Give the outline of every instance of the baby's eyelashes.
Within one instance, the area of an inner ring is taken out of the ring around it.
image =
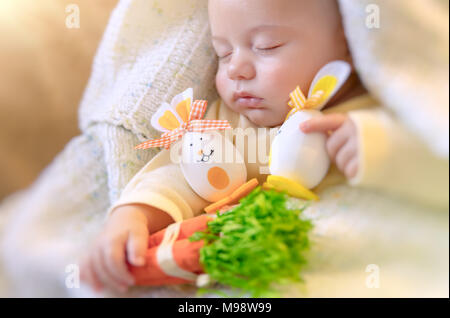
[[[257,47],[256,50],[263,51],[269,51],[274,50],[281,47],[284,44],[277,44],[279,45],[266,46],[261,47]]]
[[[284,44],[275,44],[273,45],[255,46],[252,50],[260,54],[266,54],[271,53],[276,50],[284,46]],[[216,56],[217,56],[219,60],[223,60],[232,55],[233,53],[234,52],[230,51],[226,53],[220,53],[216,52]]]
[[[217,54],[219,60],[222,60],[230,56],[232,53],[228,53],[224,55],[219,55]]]

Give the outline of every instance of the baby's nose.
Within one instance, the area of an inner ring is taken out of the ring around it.
[[[227,70],[228,77],[233,80],[249,80],[256,76],[256,71],[253,64],[245,57],[235,57],[229,64]]]

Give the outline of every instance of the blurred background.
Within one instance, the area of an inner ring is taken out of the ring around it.
[[[90,74],[92,61],[109,17],[118,0],[0,0],[0,176],[0,201],[12,192],[27,187],[63,148],[72,137],[79,134],[78,123],[78,107],[85,86]],[[79,6],[80,28],[66,28],[66,18],[71,14],[66,12],[66,8],[70,3]]]

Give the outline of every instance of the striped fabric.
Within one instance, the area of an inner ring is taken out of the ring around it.
[[[286,117],[285,121],[293,114],[297,111],[304,109],[314,109],[319,103],[321,101],[325,91],[320,90],[316,92],[310,97],[307,99],[298,85],[295,90],[290,93],[290,100],[287,104],[292,108]]]
[[[169,149],[171,144],[176,141],[187,132],[200,132],[210,130],[215,130],[230,129],[231,127],[227,120],[202,120],[206,110],[207,105],[207,101],[203,100],[195,100],[189,114],[189,119],[179,127],[171,131],[165,133],[158,139],[146,141],[138,145],[133,149],[146,149],[154,147],[162,147]]]

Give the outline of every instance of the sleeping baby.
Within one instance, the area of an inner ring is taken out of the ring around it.
[[[323,110],[324,115],[302,123],[298,128],[305,133],[322,133],[327,135],[326,149],[333,166],[319,185],[313,189],[317,192],[329,185],[348,181],[352,185],[374,184],[378,170],[383,168],[382,163],[371,160],[378,147],[374,141],[374,132],[384,131],[387,116],[367,93],[353,67],[351,55],[345,37],[337,2],[333,0],[209,0],[209,16],[213,46],[219,59],[216,77],[216,86],[220,99],[209,105],[204,119],[214,119],[227,120],[233,128],[251,129],[266,128],[277,128],[283,123],[291,108],[288,104],[291,92],[298,86],[303,92],[307,92],[317,71],[331,61],[339,60],[347,62],[352,68],[349,78]],[[104,228],[82,261],[81,279],[98,290],[105,287],[123,292],[135,283],[128,269],[127,263],[137,266],[144,266],[149,234],[164,228],[170,224],[200,215],[209,203],[196,193],[185,179],[179,165],[170,160],[170,150],[164,149],[142,168],[124,189],[118,201],[110,208]],[[248,179],[255,178],[262,181],[266,176],[261,173],[261,162],[251,162],[245,154],[245,161]],[[262,134],[253,134],[247,141],[248,145],[257,143]]]

